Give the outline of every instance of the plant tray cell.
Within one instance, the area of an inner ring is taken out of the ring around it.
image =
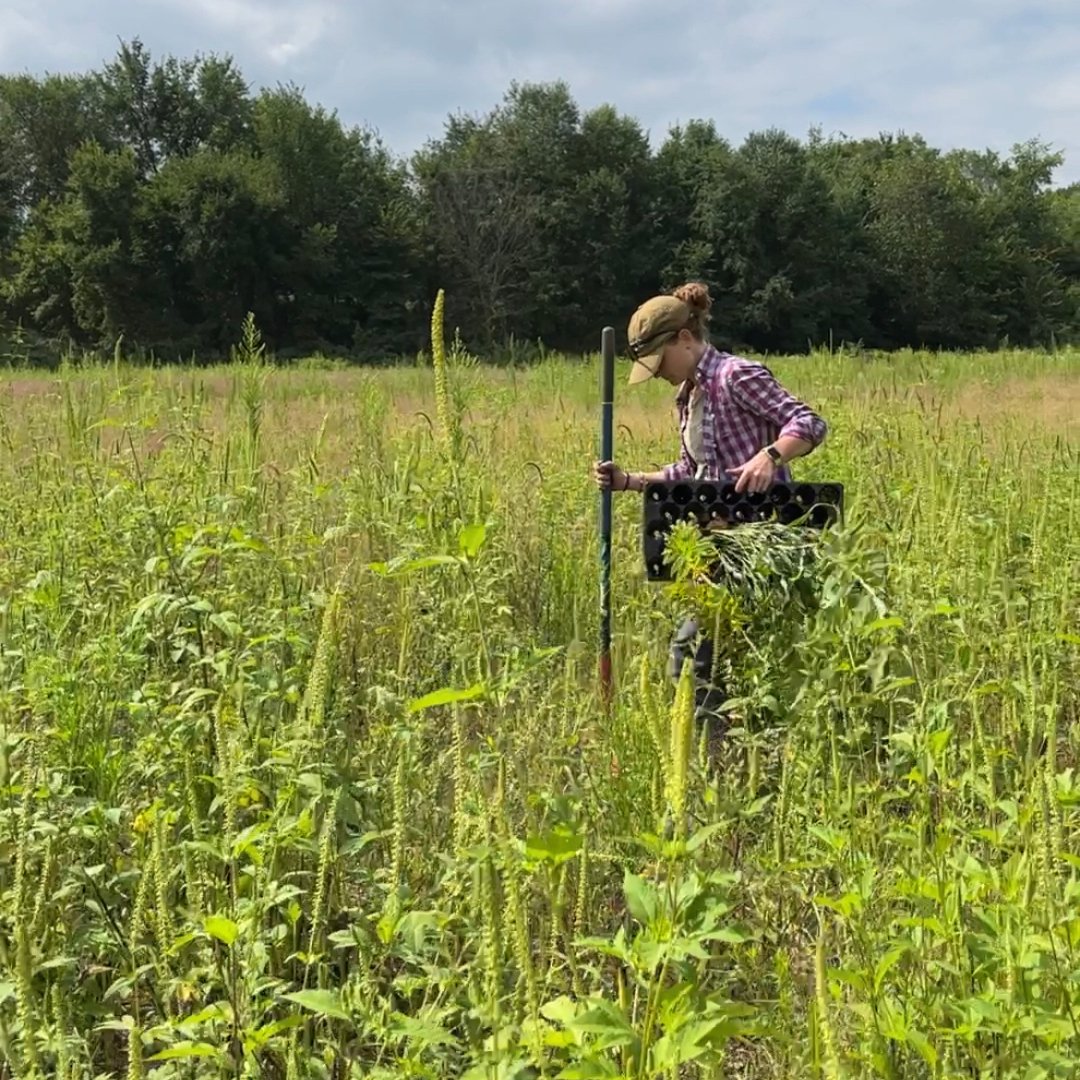
[[[764,493],[737,493],[733,483],[698,480],[685,480],[672,483],[656,482],[649,484],[644,491],[642,541],[647,580],[654,582],[670,581],[672,574],[664,559],[667,537],[672,527],[679,522],[693,521],[704,530],[712,520],[719,519],[733,525],[761,522],[778,522],[785,525],[821,529],[830,527],[843,517],[844,486],[837,483],[778,483]]]

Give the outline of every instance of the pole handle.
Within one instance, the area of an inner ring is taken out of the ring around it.
[[[600,537],[600,641],[599,676],[605,703],[610,705],[612,691],[611,646],[611,604],[610,599],[612,512],[612,491],[610,487],[601,488],[599,529]],[[614,329],[609,326],[603,329],[601,345],[601,406],[600,461],[612,461],[614,453],[613,408],[615,356]]]

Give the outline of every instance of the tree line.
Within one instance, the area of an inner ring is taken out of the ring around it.
[[[717,299],[713,325],[725,345],[762,351],[801,351],[822,343],[963,348],[1060,343],[1080,337],[1080,186],[1053,187],[1061,158],[1034,140],[1004,156],[990,151],[934,149],[916,134],[857,139],[761,131],[732,146],[708,119],[673,128],[655,150],[639,122],[608,105],[582,112],[564,83],[513,85],[487,116],[449,116],[442,133],[405,161],[390,153],[373,132],[349,126],[292,85],[252,92],[231,57],[155,58],[135,40],[97,71],[78,75],[0,76],[0,330],[88,349],[109,349],[115,342],[165,359],[224,355],[250,310],[270,347],[283,356],[319,351],[363,358],[413,352],[424,345],[428,310],[438,287],[447,289],[448,319],[476,352],[496,352],[512,338],[567,350],[594,349],[604,324],[622,328],[636,303],[689,278],[707,281]]]

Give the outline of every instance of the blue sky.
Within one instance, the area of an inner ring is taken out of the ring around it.
[[[638,118],[658,143],[671,124],[698,117],[712,117],[723,134],[736,143],[749,131],[775,125],[801,137],[813,126],[857,136],[900,130],[922,133],[934,145],[1007,150],[1016,142],[1039,137],[1067,155],[1057,182],[1080,181],[1080,0],[817,0],[696,0],[263,0],[0,0],[0,72],[78,71],[96,67],[115,53],[119,40],[140,37],[154,54],[232,53],[253,87],[293,81],[348,122],[374,126],[393,150],[407,154],[440,132],[448,112],[484,113],[498,102],[511,81],[566,80],[582,108],[608,101]]]

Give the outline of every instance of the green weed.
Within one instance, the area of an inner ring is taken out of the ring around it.
[[[693,584],[697,541],[680,547],[684,582],[665,590],[645,584],[638,554],[640,504],[625,496],[615,503],[616,703],[609,724],[595,686],[595,493],[588,481],[595,426],[595,364],[548,356],[530,368],[483,369],[443,341],[437,322],[432,365],[378,372],[272,366],[251,323],[233,368],[88,367],[35,376],[10,371],[0,385],[0,960],[0,1071],[18,1077],[658,1077],[1051,1078],[1080,1070],[1076,719],[1080,713],[1079,354],[822,356],[769,363],[830,418],[832,437],[798,472],[848,485],[847,524],[811,546],[763,530],[720,541],[741,587]],[[718,759],[694,750],[687,696],[663,677],[669,633],[689,606],[717,630],[731,715]],[[671,404],[662,387],[618,400],[617,456],[642,468],[673,455]]]

